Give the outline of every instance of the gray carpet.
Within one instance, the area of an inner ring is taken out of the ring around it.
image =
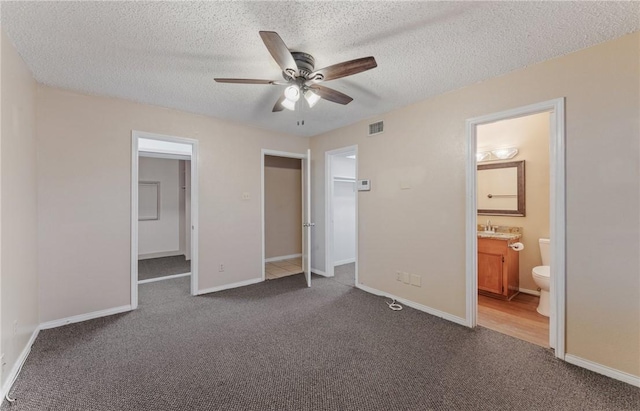
[[[191,269],[190,266],[190,262],[183,256],[177,256],[165,257],[141,260],[138,261],[138,280],[144,280],[168,276],[178,274],[189,273]]]
[[[398,312],[389,310],[383,299],[331,279],[314,276],[312,289],[306,288],[302,274],[200,297],[188,297],[188,277],[140,285],[140,308],[133,312],[42,331],[11,393],[19,399],[15,406],[3,405],[2,410],[337,410],[638,410],[640,403],[640,389],[556,360],[549,350],[482,328],[472,330],[406,307]]]
[[[351,286],[355,286],[355,263],[350,263],[348,264],[340,265],[334,267],[334,279],[339,282],[345,285]]]

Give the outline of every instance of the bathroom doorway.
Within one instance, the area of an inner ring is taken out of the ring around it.
[[[261,149],[261,197],[262,219],[262,281],[303,274],[307,287],[311,287],[311,260],[312,256],[311,243],[311,231],[315,224],[311,221],[311,153],[309,149],[303,154]],[[242,198],[249,199],[248,193],[244,193]],[[283,181],[288,181],[285,187]],[[280,192],[286,188],[287,192]]]
[[[539,239],[548,239],[550,227],[549,216],[549,131],[550,112],[544,112],[480,125],[476,130],[477,162],[478,254],[478,325],[545,347],[549,347],[549,309],[548,298],[541,296],[541,292],[548,296],[549,288],[548,276],[544,283],[532,272],[545,271],[537,268],[549,264],[546,250],[542,261],[539,247],[548,247],[548,241],[539,244]]]
[[[266,280],[272,280],[302,273],[302,232],[301,228],[302,214],[302,159],[270,155],[265,155],[263,172],[264,178],[264,197],[265,251],[264,268]]]
[[[467,231],[466,235],[467,255],[467,323],[472,327],[479,325],[543,346],[554,348],[557,357],[564,359],[564,317],[565,261],[564,238],[564,98],[467,120]],[[546,269],[547,277],[540,276]]]

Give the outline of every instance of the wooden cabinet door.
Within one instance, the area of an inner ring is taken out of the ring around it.
[[[498,294],[503,294],[503,254],[493,254],[481,252],[478,252],[478,289],[481,290]]]

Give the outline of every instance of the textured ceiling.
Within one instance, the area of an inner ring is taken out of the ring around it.
[[[2,26],[40,83],[93,94],[111,96],[222,118],[289,134],[311,136],[421,100],[639,30],[640,3],[628,2],[242,2],[21,2],[1,3]],[[213,77],[281,79],[281,72],[257,34],[261,30],[277,31],[290,49],[311,53],[316,58],[316,69],[354,58],[374,55],[379,65],[376,69],[323,84],[352,96],[355,100],[345,107],[323,100],[312,109],[272,113],[271,109],[284,86],[220,84],[213,81]],[[304,126],[295,125],[301,119],[305,120]]]

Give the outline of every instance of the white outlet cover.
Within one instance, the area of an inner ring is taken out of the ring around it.
[[[411,285],[421,287],[421,276],[413,274],[411,276]]]
[[[403,282],[407,284],[411,283],[410,282],[410,277],[409,273],[405,273],[407,272],[403,273]]]

